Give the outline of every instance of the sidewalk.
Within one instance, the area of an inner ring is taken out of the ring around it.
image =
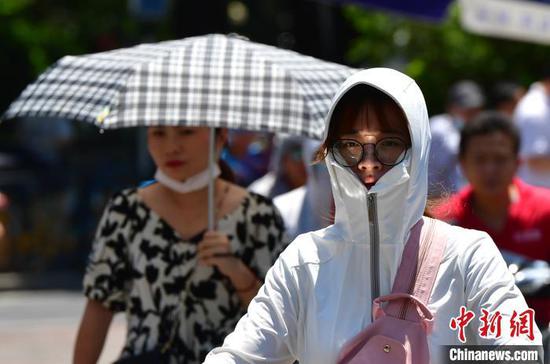
[[[0,353],[0,363],[29,364],[54,364],[71,363],[77,331],[85,303],[85,297],[78,291],[48,290],[37,290],[31,291],[13,290],[0,292],[0,342],[2,343]],[[103,352],[97,364],[108,364],[113,362],[118,356],[123,345],[126,328],[124,315],[116,315],[110,329]]]
[[[49,364],[70,363],[72,359],[72,353],[78,327],[85,303],[85,298],[81,291],[82,274],[74,271],[59,271],[57,272],[29,273],[4,272],[0,274],[0,340],[3,348],[0,352],[0,363],[35,364]],[[115,315],[103,352],[98,362],[100,364],[108,364],[113,362],[117,357],[123,345],[126,329],[126,325],[124,315]]]

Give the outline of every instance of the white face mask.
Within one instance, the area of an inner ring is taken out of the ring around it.
[[[191,192],[205,188],[208,184],[210,180],[210,173],[208,168],[195,175],[190,177],[182,182],[174,179],[168,176],[159,169],[157,169],[154,177],[159,183],[168,188],[176,192],[181,193],[186,193]],[[213,167],[212,175],[212,179],[217,178],[221,173],[219,166],[216,163]]]
[[[410,178],[409,169],[411,160],[411,156],[412,152],[410,148],[404,153],[406,153],[405,157],[402,162],[394,166],[383,175],[379,179],[373,187],[377,186],[375,190],[378,191],[384,190],[393,186],[397,186],[409,180]]]

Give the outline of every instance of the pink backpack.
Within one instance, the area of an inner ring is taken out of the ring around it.
[[[411,230],[410,237],[403,251],[402,260],[395,278],[391,294],[376,298],[373,302],[373,315],[374,321],[343,347],[338,360],[338,364],[355,364],[378,363],[391,364],[395,363],[404,364],[426,364],[430,362],[430,357],[427,338],[431,331],[434,319],[432,312],[426,307],[446,245],[446,240],[441,231],[444,227],[443,223],[430,218],[422,218]],[[380,307],[383,302],[387,302],[386,308]]]

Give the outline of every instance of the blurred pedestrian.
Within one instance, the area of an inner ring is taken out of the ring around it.
[[[8,266],[10,250],[6,240],[7,232],[6,224],[7,218],[7,211],[9,203],[8,197],[4,193],[0,192],[0,269],[4,268],[4,269]]]
[[[520,163],[519,158],[520,139],[518,130],[510,118],[504,114],[496,112],[484,112],[462,128],[459,154],[460,163],[469,185],[445,202],[435,208],[432,212],[436,217],[462,227],[486,231],[491,237],[499,248],[531,258],[550,262],[550,190],[534,187],[515,176]],[[546,301],[543,306],[535,307],[538,319],[546,325],[550,322],[550,301]]]
[[[321,142],[307,138],[303,142],[303,159],[307,173],[307,180],[306,184],[282,194],[274,198],[274,203],[280,212],[284,220],[288,238],[293,240],[300,234],[321,229],[328,226],[332,223],[332,208],[333,204],[330,186],[330,177],[325,165],[321,163],[313,163],[317,151]]]
[[[520,131],[522,143],[520,154],[523,162],[519,170],[519,174],[522,179],[528,183],[539,186],[550,187],[550,66],[546,65],[546,69],[540,81],[532,84],[527,93],[519,103],[515,115],[515,119]]]
[[[255,132],[244,130],[229,130],[228,143],[222,154],[222,158],[232,170],[234,175],[235,183],[241,186],[246,187],[266,173],[269,160],[271,153],[271,134]]]
[[[67,153],[75,138],[75,129],[71,120],[56,118],[22,118],[15,123],[17,141],[24,151],[29,153],[35,165],[37,176],[40,180],[40,191],[50,194],[54,192],[65,191],[69,180],[69,175],[66,169],[67,161]]]
[[[220,344],[246,310],[248,303],[256,293],[268,269],[283,248],[284,224],[278,212],[270,200],[245,190],[227,180],[228,170],[215,168],[215,203],[216,229],[207,232],[207,186],[209,182],[208,161],[209,129],[196,127],[159,127],[148,127],[147,133],[148,149],[157,168],[155,183],[143,187],[124,190],[111,199],[100,222],[84,278],[84,293],[88,299],[76,342],[74,363],[95,363],[100,354],[113,314],[122,311],[126,312],[128,331],[121,359],[149,358],[157,363],[161,354],[170,357],[170,362],[200,363],[211,348]],[[227,135],[225,130],[216,130],[216,158],[220,154]]]
[[[513,117],[517,105],[526,92],[524,87],[514,82],[508,81],[500,81],[495,83],[491,89],[488,107],[492,110],[501,112],[511,117]]]
[[[476,82],[469,80],[462,80],[452,85],[448,92],[446,113],[434,116],[430,120],[430,126],[432,137],[429,166],[428,183],[430,197],[436,198],[456,191],[466,183],[460,171],[457,157],[460,131],[462,127],[480,112],[485,102],[485,97],[481,88]]]
[[[265,175],[258,179],[248,186],[249,190],[267,197],[272,198],[304,185],[307,179],[306,167],[303,158],[303,142],[304,138],[296,136],[277,134],[275,138],[268,171]]]
[[[234,332],[226,338],[222,347],[214,349],[207,357],[205,363],[293,363],[295,359],[301,363],[334,364],[348,343],[371,326],[375,298],[380,298],[391,292],[409,235],[416,234],[418,225],[427,235],[426,224],[435,224],[441,234],[427,249],[438,250],[445,242],[441,264],[433,265],[434,288],[419,287],[419,295],[431,291],[422,317],[427,318],[426,311],[433,313],[433,321],[415,324],[421,331],[426,345],[402,349],[408,336],[399,341],[384,338],[390,333],[403,338],[403,332],[397,332],[398,322],[410,313],[411,320],[419,319],[418,306],[407,307],[404,300],[393,318],[394,330],[387,325],[363,349],[379,359],[387,353],[393,362],[405,362],[404,351],[413,352],[429,348],[430,362],[439,363],[446,350],[445,345],[462,345],[461,336],[452,329],[451,320],[467,310],[477,318],[482,317],[482,310],[499,313],[503,323],[512,318],[514,310],[528,310],[525,302],[495,245],[486,233],[464,229],[423,217],[427,193],[427,175],[430,135],[427,110],[421,90],[411,78],[392,69],[374,68],[358,72],[347,79],[335,96],[335,100],[328,115],[320,157],[324,157],[330,174],[335,205],[335,223],[325,229],[300,235],[281,255],[268,274],[264,285],[249,306],[248,314],[240,320]],[[464,341],[472,345],[541,344],[541,336],[538,328],[533,327],[533,338],[510,335],[509,331],[498,336],[481,336],[482,321],[477,319],[470,321]],[[405,291],[417,294],[412,276],[405,280]],[[414,250],[413,260],[422,253]],[[428,325],[433,325],[433,333],[429,335]]]

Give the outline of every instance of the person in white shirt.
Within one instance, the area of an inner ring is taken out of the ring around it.
[[[520,129],[521,139],[521,145],[520,156],[523,162],[519,168],[518,175],[526,182],[533,185],[545,187],[550,187],[550,66],[544,77],[538,82],[532,85],[527,93],[519,103],[514,116],[515,121]]]
[[[428,173],[429,191],[430,197],[437,198],[455,192],[467,183],[461,172],[458,161],[458,148],[462,126],[473,118],[481,111],[485,101],[485,97],[479,85],[472,80],[464,80],[456,83],[451,87],[448,93],[447,108],[446,113],[433,116],[430,120],[432,139]]]
[[[275,205],[280,212],[285,224],[287,237],[292,240],[300,234],[314,230],[324,228],[332,223],[331,209],[333,204],[330,189],[330,178],[326,166],[320,163],[313,164],[312,162],[320,145],[319,141],[312,139],[305,139],[303,142],[303,152],[304,164],[307,171],[307,180],[306,184],[290,191],[275,197],[273,201]]]
[[[296,359],[302,364],[335,364],[343,346],[371,323],[372,299],[390,292],[411,228],[422,219],[427,199],[427,175],[430,135],[426,105],[421,91],[413,79],[395,70],[384,68],[374,68],[361,71],[349,77],[341,87],[328,114],[321,154],[329,170],[335,204],[335,220],[332,226],[298,236],[279,257],[266,276],[265,283],[249,306],[247,313],[238,323],[233,333],[226,337],[223,346],[212,350],[205,359],[205,363],[293,363]],[[515,335],[508,328],[513,315],[527,310],[527,306],[495,244],[486,233],[442,224],[447,240],[446,248],[427,307],[435,314],[433,333],[427,338],[433,363],[442,362],[435,359],[445,354],[444,345],[462,345],[458,333],[450,328],[451,319],[459,317],[462,307],[476,316],[465,328],[466,344],[502,345],[507,344],[541,344],[541,336],[535,324],[533,336]],[[499,311],[503,326],[500,337],[484,337],[480,335],[482,308],[494,314]]]
[[[302,186],[306,183],[307,177],[306,168],[303,161],[303,155],[302,146],[304,138],[302,137],[283,134],[277,134],[274,138],[274,143],[268,172],[263,176],[251,183],[247,188],[248,190],[272,199],[291,190]]]

